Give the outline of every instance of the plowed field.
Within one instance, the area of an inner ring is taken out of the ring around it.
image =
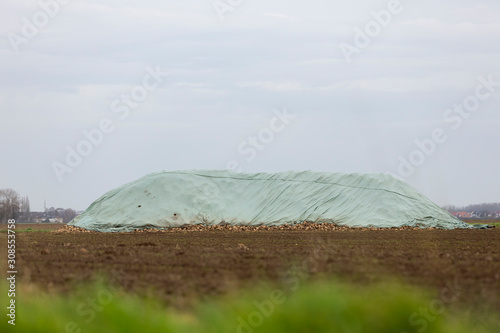
[[[103,233],[41,231],[20,231],[30,226],[18,226],[17,238],[18,278],[21,283],[33,283],[45,289],[64,292],[72,289],[78,283],[90,280],[99,274],[105,275],[121,288],[141,293],[152,293],[177,307],[186,307],[193,300],[227,292],[234,288],[257,285],[262,282],[276,284],[292,289],[310,279],[335,277],[356,283],[367,283],[395,278],[411,284],[431,288],[439,297],[441,290],[453,289],[458,298],[452,302],[458,305],[492,308],[495,312],[500,310],[500,228],[477,230],[290,230],[231,231],[223,230],[204,230],[165,232]],[[2,258],[6,258],[6,233],[1,233]],[[61,226],[31,226],[35,229],[57,229]]]

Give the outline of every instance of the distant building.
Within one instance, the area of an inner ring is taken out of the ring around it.
[[[34,217],[33,220],[34,223],[63,223],[63,218],[61,217],[50,217],[42,216],[45,214],[41,214],[39,215]]]
[[[463,212],[464,211],[460,212],[451,212],[452,215],[458,218],[473,218],[472,213],[468,212]]]

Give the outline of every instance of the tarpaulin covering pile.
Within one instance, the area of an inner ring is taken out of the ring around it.
[[[169,228],[195,224],[212,225],[223,224],[253,226],[261,225],[272,226],[305,222],[334,223],[341,226],[358,227],[381,227],[386,228],[408,226],[427,228],[434,227],[447,229],[470,228],[468,224],[455,218],[407,184],[389,175],[381,174],[348,174],[305,171],[299,172],[292,171],[276,173],[239,173],[223,170],[193,170],[189,171],[167,171],[150,174],[108,192],[91,204],[86,211],[71,221],[70,225],[103,232],[129,231],[152,228]]]

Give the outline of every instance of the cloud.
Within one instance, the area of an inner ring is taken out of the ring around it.
[[[258,87],[266,90],[273,91],[296,91],[304,89],[303,84],[297,81],[257,81],[255,82],[246,82],[238,84],[241,87]]]
[[[295,20],[293,17],[283,14],[279,13],[275,13],[265,12],[267,13],[262,13],[262,16],[274,17],[275,18],[292,21]]]
[[[458,20],[463,20],[468,22],[483,23],[497,23],[500,16],[500,9],[490,6],[481,4],[478,4],[472,7],[462,8],[458,8],[453,11],[454,17]]]
[[[202,83],[197,83],[183,82],[179,82],[174,85],[180,87],[195,88],[206,87],[209,85]]]
[[[34,209],[39,209],[45,198],[54,205],[82,209],[103,191],[151,171],[163,168],[222,168],[237,152],[236,147],[247,135],[258,132],[268,121],[270,109],[286,106],[301,117],[277,142],[277,146],[263,152],[262,157],[244,170],[313,169],[384,172],[396,167],[397,155],[406,153],[405,146],[428,134],[430,122],[441,119],[441,112],[475,88],[478,76],[493,73],[496,81],[500,81],[497,71],[500,47],[493,37],[500,35],[500,2],[483,1],[481,5],[449,0],[420,5],[404,11],[348,66],[337,46],[342,41],[353,42],[355,26],[363,27],[376,9],[369,0],[355,2],[316,1],[260,2],[235,7],[226,21],[220,21],[210,2],[145,0],[139,4],[132,1],[71,1],[38,35],[22,46],[18,57],[13,53],[6,37],[0,43],[0,141],[10,143],[0,147],[0,153],[10,159],[0,166],[0,182],[30,196]],[[495,154],[483,154],[481,165],[462,158],[476,155],[477,147],[488,146],[486,136],[491,143],[500,142],[498,127],[499,88],[494,95],[447,143],[445,148],[435,154],[429,162],[421,167],[422,173],[451,172],[450,179],[462,179],[459,183],[488,184],[480,191],[493,198],[497,191],[499,161]],[[117,128],[61,186],[50,168],[52,160],[65,158],[65,147],[81,140],[83,130],[93,129],[102,117],[118,118],[110,108],[112,102],[142,82],[145,67],[158,65],[172,74],[123,122],[117,122]],[[22,33],[22,17],[31,18],[40,8],[36,1],[1,0],[0,31]],[[458,204],[476,201],[479,193],[458,191],[454,184],[449,195],[425,192],[434,199]],[[31,174],[42,174],[43,185],[32,185]],[[365,143],[372,153],[368,157],[360,153]],[[359,124],[377,124],[375,128],[361,129]],[[477,171],[468,175],[465,165]],[[323,150],[313,149],[324,142]],[[419,179],[410,180],[418,187]]]
[[[474,23],[470,22],[450,23],[446,23],[437,18],[419,18],[417,19],[408,20],[401,23],[404,26],[412,28],[416,28],[420,35],[425,35],[431,38],[440,38],[445,37],[455,39],[461,39],[465,36],[470,36],[472,35],[477,36],[481,34],[487,35],[498,34],[500,33],[500,23],[496,22],[492,23]]]
[[[127,7],[122,9],[122,13],[131,18],[135,19],[139,18],[140,19],[159,19],[157,18],[169,19],[178,16],[174,13],[169,11],[159,10],[153,10],[135,7]]]
[[[202,83],[179,82],[178,82],[175,85],[177,88],[190,91],[196,93],[200,93],[210,95],[216,95],[221,96],[227,94],[228,92],[227,90],[219,89],[215,89],[211,88],[214,86],[208,84]]]
[[[306,60],[298,62],[297,65],[326,65],[339,64],[343,64],[345,63],[345,59],[340,57],[338,58],[321,58]]]
[[[346,86],[349,89],[359,88],[366,91],[385,92],[411,92],[426,91],[428,92],[446,89],[462,90],[468,88],[473,90],[474,86],[469,86],[468,80],[461,80],[461,75],[451,74],[442,74],[440,75],[432,75],[424,77],[416,77],[410,78],[401,76],[397,77],[393,76],[370,79],[354,80],[349,82]]]

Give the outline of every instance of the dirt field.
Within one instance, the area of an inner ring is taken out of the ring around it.
[[[453,286],[459,297],[451,306],[491,307],[495,311],[500,311],[500,228],[481,230],[376,230],[292,231],[288,230],[268,231],[183,231],[160,233],[101,233],[55,232],[61,225],[18,225],[17,242],[19,282],[32,282],[49,290],[68,291],[77,283],[91,280],[98,272],[110,276],[113,282],[126,289],[138,292],[151,292],[177,307],[188,306],[191,300],[227,292],[234,288],[258,284],[262,280],[285,287],[296,286],[310,279],[321,277],[336,277],[357,283],[367,283],[395,277],[415,285],[430,287],[438,296],[443,289]],[[1,235],[2,258],[0,262],[4,265],[6,239],[4,231]],[[33,229],[53,230],[34,232]]]

